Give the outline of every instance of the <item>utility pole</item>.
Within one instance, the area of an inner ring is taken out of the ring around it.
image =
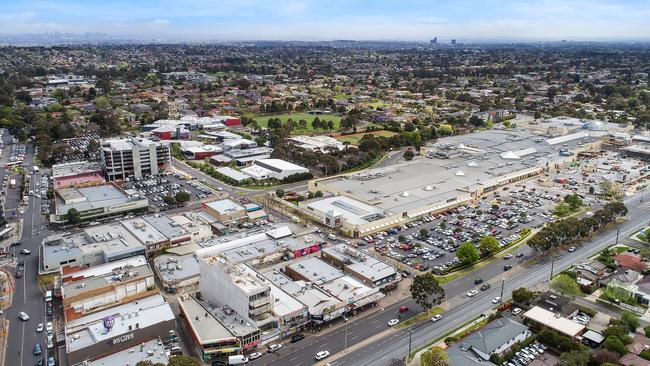
[[[553,256],[552,259],[551,267],[551,271],[549,279],[549,281],[552,279],[554,270],[554,266],[555,258],[557,257]]]
[[[506,278],[502,278],[501,290],[500,294],[500,298],[499,305],[501,306],[503,302],[504,289],[505,279]]]
[[[616,237],[616,241],[615,244],[618,244],[619,239],[620,227],[617,227]]]

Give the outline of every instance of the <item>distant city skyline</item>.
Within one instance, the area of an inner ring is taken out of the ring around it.
[[[481,1],[461,0],[429,1],[425,0],[377,1],[345,0],[277,0],[273,1],[251,0],[224,1],[212,0],[142,0],[134,1],[116,0],[108,2],[91,0],[26,1],[14,2],[0,0],[0,34],[6,35],[32,33],[55,32],[79,34],[101,32],[114,37],[167,40],[329,40],[335,39],[425,41],[438,37],[438,43],[449,43],[453,38],[462,41],[551,41],[564,39],[580,41],[650,40],[650,2],[637,0],[562,1],[558,0],[489,0]]]

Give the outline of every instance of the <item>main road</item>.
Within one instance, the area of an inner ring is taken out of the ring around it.
[[[334,365],[362,366],[367,365],[386,365],[397,359],[405,359],[409,349],[409,333],[413,350],[442,335],[471,319],[487,312],[495,307],[490,300],[500,295],[502,280],[504,285],[504,297],[509,298],[513,289],[521,287],[529,288],[550,278],[550,260],[543,260],[530,265],[522,264],[507,272],[502,269],[504,261],[498,260],[477,270],[472,274],[444,285],[449,304],[449,310],[442,314],[442,319],[434,323],[429,321],[404,329],[394,329],[387,326],[388,319],[397,318],[397,307],[404,305],[417,310],[417,305],[410,299],[364,317],[351,318],[346,327],[340,327],[324,334],[308,337],[301,341],[288,346],[276,353],[263,356],[253,365],[315,365],[314,353],[323,350],[329,351],[332,355],[328,361]],[[613,244],[617,236],[616,230],[610,230],[596,235],[573,253],[564,253],[556,258],[554,266],[556,273],[584,260],[592,255]],[[625,203],[629,210],[629,219],[620,225],[620,238],[625,238],[631,235],[641,226],[646,225],[650,214],[650,201],[643,202],[641,193],[626,199]],[[492,284],[491,289],[469,298],[465,295],[467,291],[476,287],[472,281],[477,276]],[[361,346],[353,347],[358,342],[364,342]]]
[[[45,332],[36,333],[36,327],[38,323],[45,323],[50,320],[45,317],[45,304],[43,294],[38,285],[39,251],[40,242],[44,236],[48,234],[45,221],[41,214],[41,199],[34,196],[27,196],[27,204],[22,214],[19,213],[23,221],[19,244],[12,252],[18,260],[23,260],[25,264],[22,278],[15,279],[15,287],[12,297],[12,306],[5,311],[5,315],[10,322],[9,331],[7,337],[7,346],[5,350],[5,365],[30,366],[35,364],[36,360],[42,357],[46,358],[51,350],[46,350],[46,343]],[[41,177],[40,172],[32,175],[26,191],[40,192],[40,188],[35,185],[40,182]],[[25,166],[31,167],[33,163],[34,150],[33,146],[27,145],[24,161]],[[33,355],[33,348],[38,342],[41,346],[43,354],[37,357]],[[22,311],[26,312],[31,318],[25,322],[18,319],[18,314]],[[24,255],[17,253],[22,249],[27,249],[32,252],[28,255]],[[5,151],[11,151],[6,146]],[[15,235],[20,236],[20,232]]]

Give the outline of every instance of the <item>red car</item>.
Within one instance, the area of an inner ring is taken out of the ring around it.
[[[398,311],[401,313],[407,312],[410,309],[406,306],[401,306]]]

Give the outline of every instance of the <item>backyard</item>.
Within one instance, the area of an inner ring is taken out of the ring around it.
[[[338,140],[342,142],[346,142],[346,141],[353,145],[358,145],[358,144],[362,137],[366,134],[372,134],[376,136],[379,136],[390,137],[396,134],[395,132],[387,131],[375,131],[373,132],[363,133],[348,135],[337,137]]]

